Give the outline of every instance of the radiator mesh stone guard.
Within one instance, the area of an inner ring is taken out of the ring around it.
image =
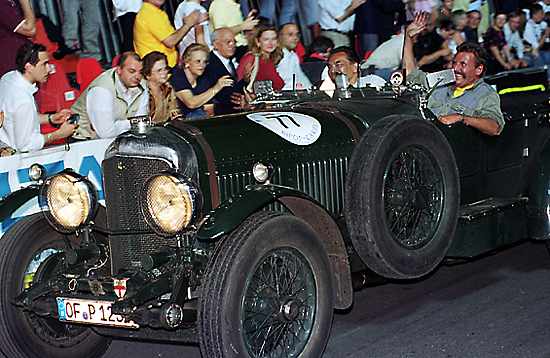
[[[140,267],[140,257],[144,254],[152,253],[164,246],[171,246],[175,244],[173,238],[167,238],[156,235],[147,224],[140,208],[140,197],[144,191],[143,186],[149,177],[162,171],[169,169],[169,164],[165,161],[152,158],[143,158],[115,156],[102,162],[108,229],[115,234],[109,237],[112,265],[112,273],[117,274],[123,269]]]

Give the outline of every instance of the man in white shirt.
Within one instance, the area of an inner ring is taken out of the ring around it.
[[[178,44],[178,48],[180,56],[184,53],[185,49],[190,45],[194,43],[200,43],[212,48],[212,44],[208,19],[194,26],[182,39]],[[200,3],[205,0],[187,0],[181,2],[177,8],[174,17],[174,24],[175,28],[181,28],[183,25],[183,19],[194,11],[196,10],[203,14],[208,15],[207,11]]]
[[[543,21],[545,13],[539,4],[535,4],[531,7],[530,16],[531,18],[527,21],[524,32],[524,39],[532,46],[532,54],[534,58],[533,65],[538,66],[546,65],[550,64],[550,30],[545,21]]]
[[[312,85],[310,81],[301,68],[299,59],[295,51],[297,45],[299,41],[299,34],[298,25],[291,23],[289,23],[284,25],[279,31],[279,39],[281,46],[283,49],[283,57],[277,66],[277,71],[284,81],[285,83],[283,90],[306,89],[311,87]]]
[[[391,74],[391,72],[401,65],[403,45],[404,43],[404,35],[402,34],[395,35],[377,47],[368,58],[364,67],[374,67],[374,74],[382,77],[387,80]]]
[[[517,57],[520,60],[522,60],[524,56],[524,49],[523,40],[519,32],[519,30],[521,23],[521,12],[515,12],[508,15],[508,20],[503,29],[505,35],[505,39],[510,49],[514,49]]]
[[[381,77],[377,75],[371,75],[361,76],[360,71],[358,58],[351,48],[347,47],[340,47],[332,50],[328,60],[328,77],[324,79],[319,89],[326,92],[330,97],[337,86],[335,86],[336,75],[340,73],[346,75],[350,87],[357,88],[369,87],[378,88],[383,87],[387,82]]]
[[[67,109],[54,114],[39,114],[34,98],[34,94],[37,90],[36,83],[43,83],[47,81],[49,72],[49,58],[45,47],[40,44],[26,43],[18,49],[16,56],[16,63],[17,69],[6,73],[0,80],[0,111],[4,117],[3,126],[0,130],[0,141],[19,152],[39,151],[45,144],[68,137],[73,134],[76,126],[66,121],[72,113]],[[55,131],[44,135],[40,133],[40,124],[49,123],[60,128]]]
[[[352,11],[348,9],[352,5],[352,0],[318,0],[320,11],[319,22],[321,29],[321,35],[333,40],[334,47],[347,46],[351,46],[351,39],[350,35],[353,29],[355,18]]]
[[[126,52],[121,55],[119,66],[104,72],[91,83],[81,95],[72,107],[73,112],[80,114],[79,127],[74,137],[75,139],[106,138],[114,137],[130,129],[131,125],[128,118],[138,116],[148,115],[148,92],[146,83],[142,76],[142,70],[143,66],[140,58],[135,52]]]

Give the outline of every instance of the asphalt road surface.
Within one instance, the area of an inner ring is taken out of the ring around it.
[[[323,357],[408,358],[448,358],[452,357],[493,358],[550,358],[550,257],[543,243],[527,243],[467,264],[440,267],[432,276],[414,283],[391,283],[367,288],[355,294],[354,307],[347,312],[336,313],[329,343]],[[199,347],[124,341],[114,341],[105,357],[111,358],[129,357],[134,358],[171,357],[186,358],[200,358]]]
[[[414,283],[391,283],[367,288],[355,294],[353,308],[347,312],[336,314],[329,343],[323,357],[422,358],[476,357],[485,358],[550,358],[550,257],[544,243],[526,243],[485,258],[465,264],[441,267],[430,277]],[[112,358],[126,357],[139,358],[165,357],[200,358],[198,347],[115,341],[105,357]]]

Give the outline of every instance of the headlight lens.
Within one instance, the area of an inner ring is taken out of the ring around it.
[[[95,214],[97,207],[97,193],[92,183],[85,178],[75,173],[65,172],[54,176],[46,181],[42,191],[42,197],[47,207],[46,216],[50,222],[60,230],[65,231],[74,231],[91,220]]]
[[[195,185],[188,180],[169,174],[162,174],[153,177],[147,181],[143,210],[149,224],[156,232],[165,235],[173,235],[185,229],[193,220],[201,204],[200,195],[198,190]]]

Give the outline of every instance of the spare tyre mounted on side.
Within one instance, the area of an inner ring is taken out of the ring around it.
[[[443,134],[434,124],[413,116],[393,115],[379,120],[364,135],[353,152],[346,181],[345,217],[355,249],[368,267],[385,278],[408,279],[420,277],[432,271],[443,259],[451,243],[457,224],[460,196],[458,171],[452,149]]]

